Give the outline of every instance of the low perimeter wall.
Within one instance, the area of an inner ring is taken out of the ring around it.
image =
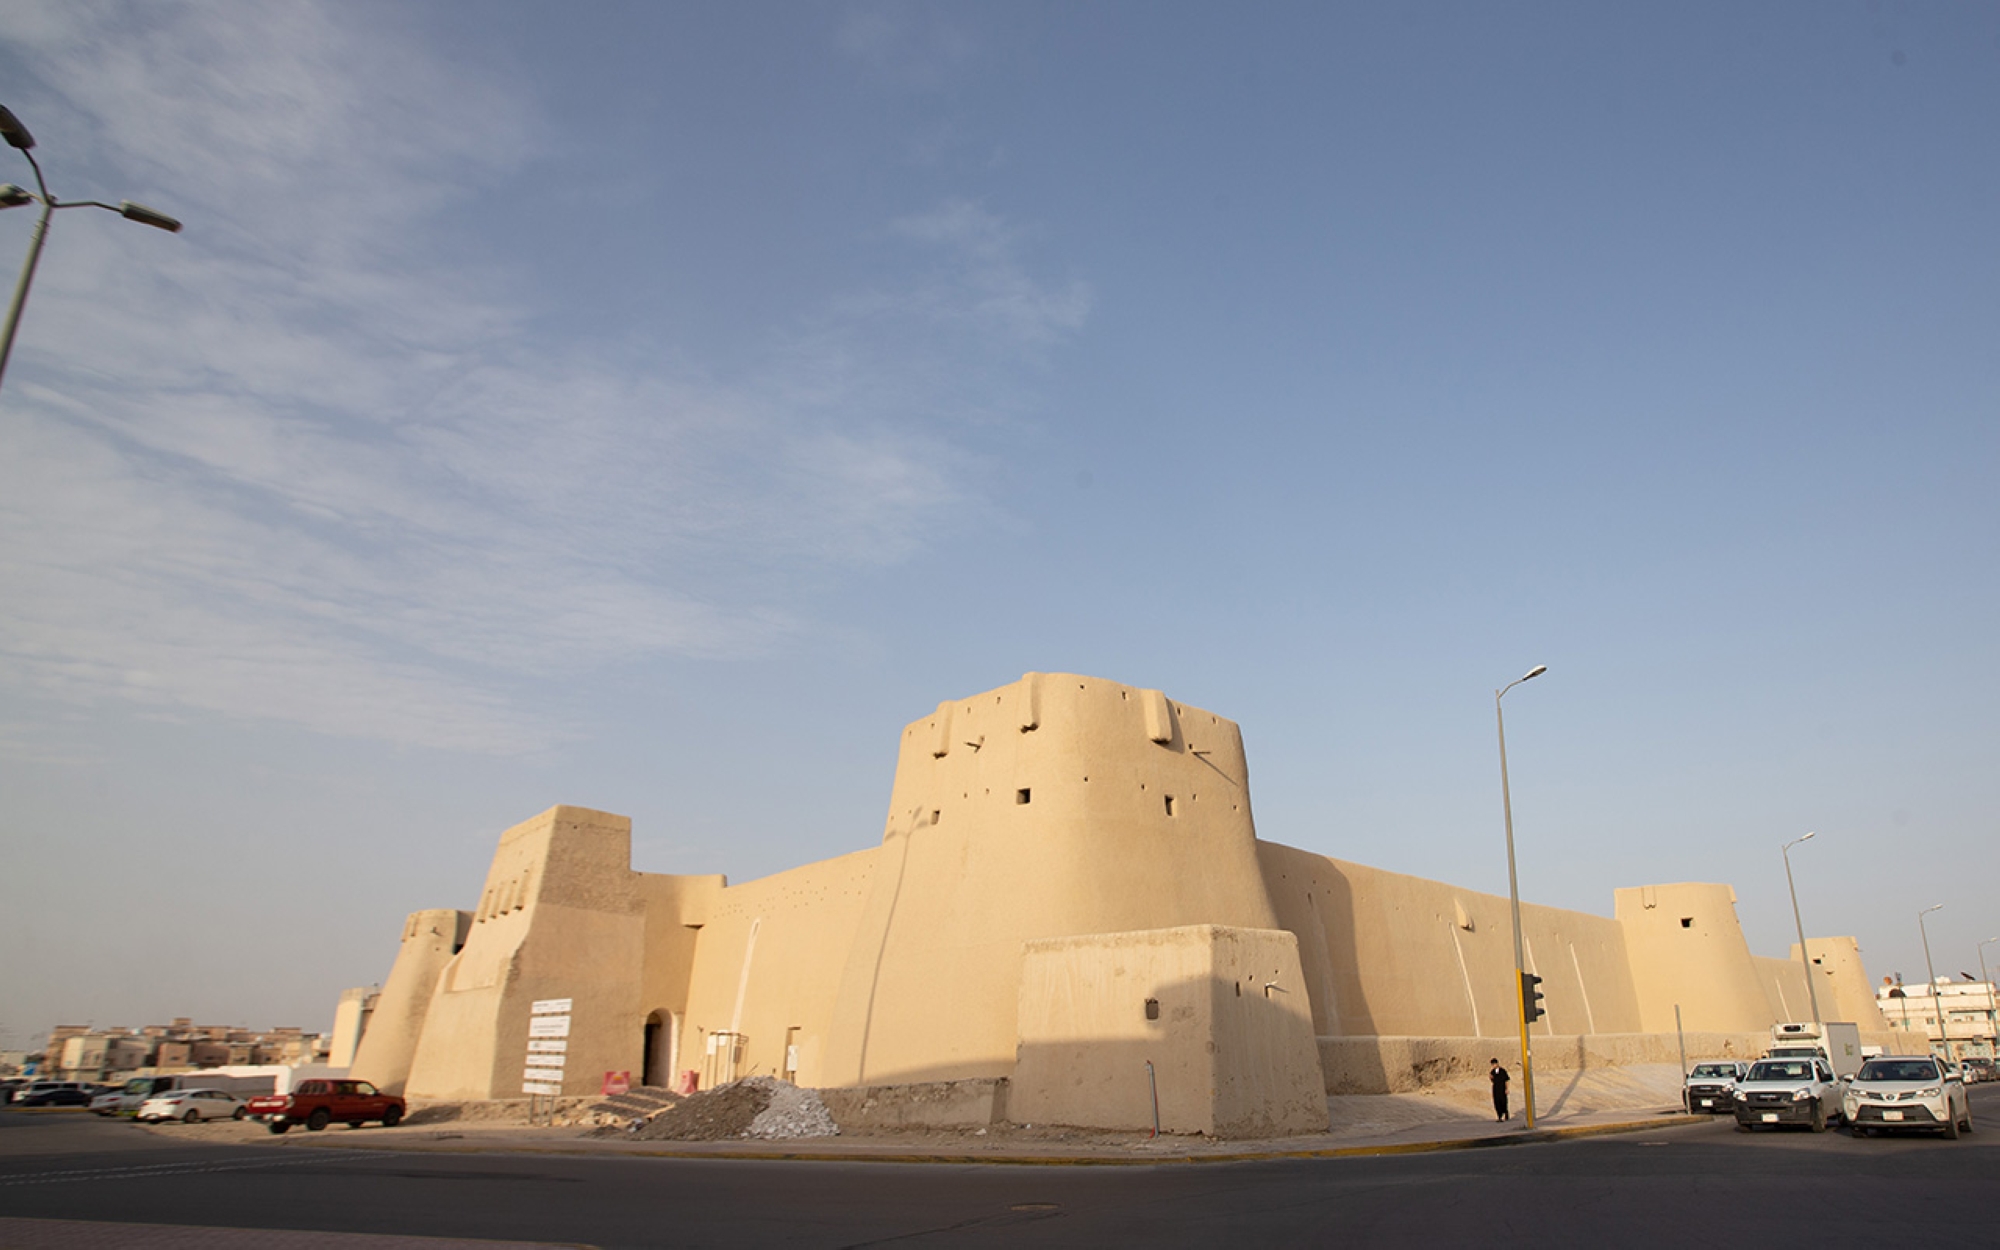
[[[1402,1093],[1485,1074],[1493,1057],[1518,1070],[1519,1040],[1478,1037],[1323,1036],[1316,1039],[1328,1095]],[[1753,1060],[1763,1055],[1771,1044],[1768,1032],[1688,1032],[1684,1034],[1610,1034],[1535,1036],[1531,1042],[1536,1071],[1571,1071],[1654,1063],[1679,1064],[1684,1044],[1688,1064],[1709,1060]],[[1862,1043],[1892,1053],[1925,1053],[1927,1047],[1918,1035],[1893,1031],[1861,1033]]]
[[[979,1078],[945,1082],[918,1083],[888,1086],[828,1088],[816,1091],[835,1121],[847,1130],[983,1126],[1007,1122],[1009,1081],[1005,1078]]]

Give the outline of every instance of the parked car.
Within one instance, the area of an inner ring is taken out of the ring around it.
[[[1992,1058],[1975,1056],[1964,1059],[1961,1063],[1962,1075],[1967,1084],[1993,1081],[2000,1078],[2000,1070]]]
[[[0,1105],[9,1104],[13,1102],[18,1091],[28,1083],[26,1080],[10,1078],[5,1080],[0,1080]]]
[[[1841,1118],[1843,1089],[1824,1057],[1805,1058],[1765,1059],[1755,1062],[1733,1091],[1733,1112],[1740,1132],[1764,1126],[1805,1125],[1815,1132],[1823,1132],[1831,1121]]]
[[[310,1131],[320,1131],[335,1121],[355,1125],[379,1120],[385,1128],[397,1126],[406,1111],[403,1098],[381,1092],[368,1082],[357,1080],[312,1079],[300,1082],[289,1095],[269,1095],[250,1099],[246,1112],[267,1124],[271,1133],[284,1134],[294,1124],[302,1124]]]
[[[97,1091],[97,1086],[88,1083],[64,1081],[37,1081],[22,1089],[15,1100],[18,1105],[26,1107],[47,1106],[88,1106]]]
[[[1684,1079],[1683,1104],[1691,1114],[1729,1114],[1734,1110],[1733,1095],[1735,1084],[1746,1075],[1749,1065],[1736,1061],[1697,1063]]]
[[[1886,1056],[1868,1060],[1846,1090],[1843,1100],[1846,1117],[1858,1135],[1867,1136],[1880,1132],[1917,1129],[1942,1132],[1948,1140],[1972,1129],[1969,1095],[1958,1073],[1932,1056]]]
[[[243,1119],[247,1113],[246,1104],[234,1095],[225,1091],[210,1089],[181,1089],[160,1094],[142,1101],[135,1117],[142,1122],[173,1120],[192,1123],[215,1119]]]

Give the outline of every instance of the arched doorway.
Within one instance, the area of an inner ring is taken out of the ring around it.
[[[643,1085],[665,1088],[672,1085],[678,1060],[680,1024],[680,1014],[663,1010],[654,1010],[646,1019],[644,1026],[643,1051]]]

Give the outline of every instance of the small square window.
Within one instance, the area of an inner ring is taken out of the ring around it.
[[[1682,917],[1680,921],[1682,929],[1691,929],[1693,924],[1693,917]]]
[[[1159,1001],[1155,998],[1145,999],[1144,1005],[1145,1017],[1148,1020],[1158,1020],[1160,1016]]]
[[[1024,787],[1016,790],[1016,805],[1025,805],[1031,803],[1031,789]]]

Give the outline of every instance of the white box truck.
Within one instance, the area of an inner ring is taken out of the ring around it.
[[[1776,1058],[1821,1056],[1826,1059],[1837,1078],[1851,1077],[1858,1071],[1864,1058],[1857,1024],[1849,1022],[1806,1022],[1780,1022],[1772,1027],[1772,1042],[1766,1057]]]

